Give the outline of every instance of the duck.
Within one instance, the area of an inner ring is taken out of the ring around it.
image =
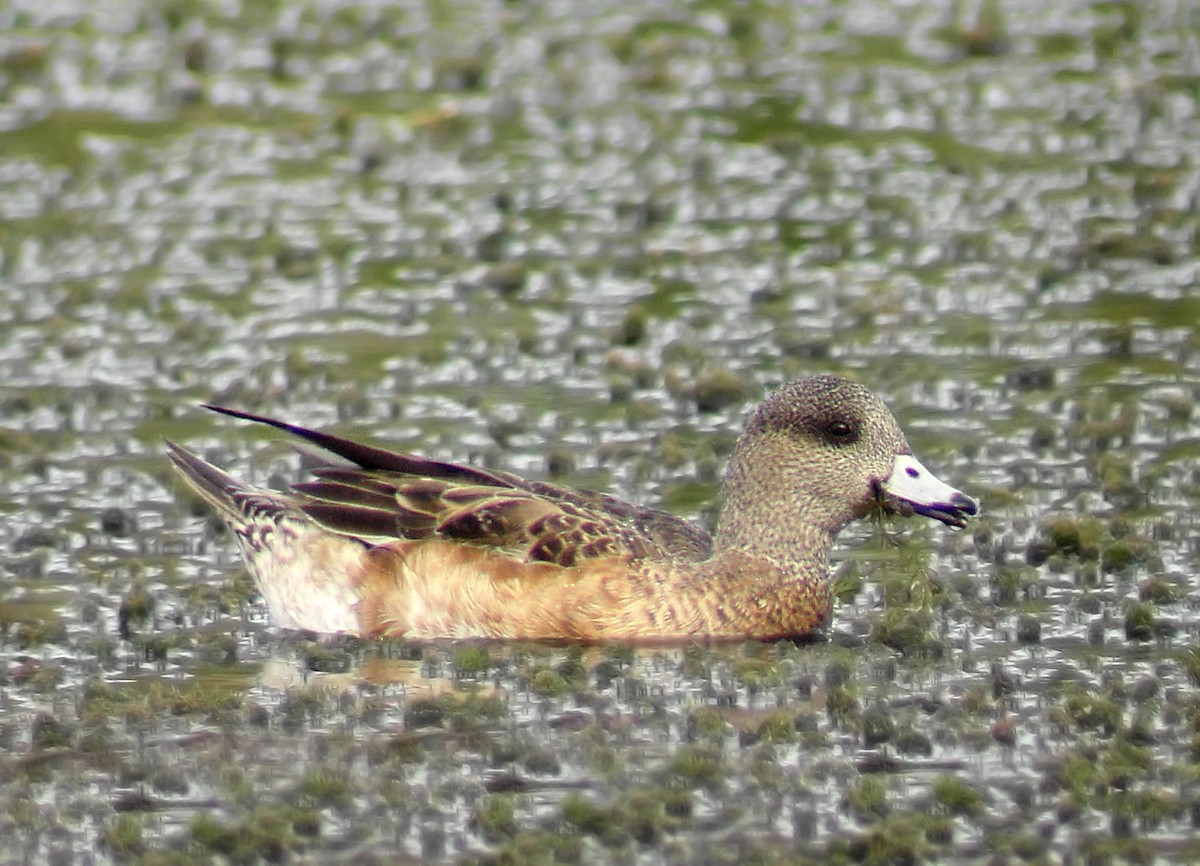
[[[872,512],[924,516],[961,530],[980,509],[975,499],[941,481],[917,460],[893,414],[869,388],[838,376],[817,375],[785,383],[753,410],[724,472],[715,534],[662,510],[639,506],[610,495],[386,449],[237,409],[205,405],[219,414],[276,428],[298,438],[297,448],[323,453],[309,480],[297,481],[286,493],[249,485],[168,439],[167,454],[187,485],[228,524],[276,627],[367,638],[447,639],[476,638],[592,642],[803,638],[831,622],[832,598],[829,556],[836,534],[847,524]]]

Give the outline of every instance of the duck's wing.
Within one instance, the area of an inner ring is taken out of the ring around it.
[[[658,510],[641,508],[611,496],[525,479],[507,472],[494,472],[382,449],[251,413],[211,406],[217,412],[283,429],[352,463],[315,468],[316,480],[293,485],[298,507],[327,530],[378,545],[400,540],[439,539],[503,550],[517,560],[570,566],[585,560],[604,557],[692,560],[704,559],[711,553],[711,538],[692,523]]]

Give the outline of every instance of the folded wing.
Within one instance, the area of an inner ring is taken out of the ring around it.
[[[326,529],[376,545],[398,540],[444,539],[499,550],[516,560],[570,566],[586,560],[607,557],[702,560],[711,554],[711,537],[692,523],[661,511],[642,508],[610,496],[524,479],[508,473],[488,471],[380,449],[266,417],[218,407],[208,407],[225,414],[262,423],[290,432],[356,465],[325,465],[314,469],[315,480],[293,485],[297,507]]]

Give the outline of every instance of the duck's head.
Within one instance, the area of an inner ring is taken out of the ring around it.
[[[800,521],[832,533],[879,505],[891,513],[922,514],[957,528],[965,526],[968,517],[979,512],[976,501],[938,479],[916,459],[894,417],[878,397],[862,385],[828,374],[790,382],[768,397],[754,412],[730,462],[725,481],[725,501],[721,531],[732,543],[744,543],[757,532],[771,525],[781,534],[789,521]]]

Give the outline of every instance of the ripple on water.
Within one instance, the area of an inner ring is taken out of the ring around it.
[[[1184,860],[1198,795],[1191,780],[1197,619],[1195,193],[1190,37],[1172,6],[1040,4],[986,11],[809,3],[776,10],[478,5],[453,14],[368,5],[227,9],[66,2],[0,11],[0,528],[0,776],[0,861],[132,860],[169,851],[245,859],[373,853],[448,861],[535,853],[569,861],[842,858]],[[657,649],[319,643],[271,629],[225,533],[192,511],[161,454],[164,434],[263,484],[296,471],[286,447],[198,409],[212,399],[348,431],[429,454],[585,484],[711,521],[718,477],[749,402],[783,379],[820,371],[849,373],[885,393],[926,463],[984,501],[970,534],[914,524],[858,525],[839,544],[835,630],[827,643]]]

